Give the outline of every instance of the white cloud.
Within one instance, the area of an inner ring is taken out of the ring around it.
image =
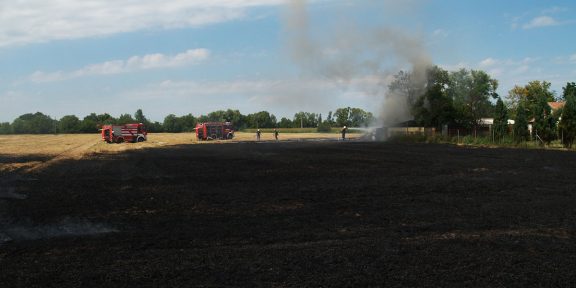
[[[175,0],[160,1],[156,0],[93,0],[89,1],[63,0],[56,1],[36,0],[19,1],[15,0],[2,0],[0,6],[0,47],[42,42],[61,39],[73,39],[106,35],[150,29],[167,29],[181,27],[193,27],[239,19],[246,16],[245,9],[251,7],[283,4],[284,0],[189,0],[185,1]]]
[[[437,29],[432,32],[432,36],[435,38],[443,39],[448,37],[449,36],[449,32],[443,29]]]
[[[564,7],[555,6],[542,10],[542,14],[555,14],[563,12],[567,12],[568,10],[568,8]]]
[[[576,54],[572,54],[569,58],[570,62],[575,63],[576,63]]]
[[[498,64],[498,61],[493,58],[490,57],[483,60],[479,63],[479,66],[483,68],[490,67],[495,65]]]
[[[64,80],[93,75],[110,75],[149,69],[166,68],[180,67],[195,64],[208,58],[210,54],[209,50],[201,48],[188,50],[182,53],[171,56],[158,53],[141,56],[133,56],[126,60],[118,60],[108,61],[101,63],[89,65],[77,70],[70,72],[57,71],[55,72],[48,72],[36,71],[28,78],[34,82],[51,82]]]
[[[541,16],[533,18],[529,23],[524,24],[523,27],[525,29],[530,29],[543,27],[560,25],[561,23],[549,16]]]

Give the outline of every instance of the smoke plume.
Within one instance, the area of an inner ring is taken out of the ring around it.
[[[376,124],[387,126],[411,119],[409,103],[405,95],[388,92],[388,85],[392,76],[401,70],[409,70],[412,75],[411,79],[413,86],[425,86],[427,69],[432,63],[422,40],[415,34],[394,27],[361,28],[349,17],[343,17],[328,29],[323,29],[321,34],[313,32],[307,12],[308,4],[306,0],[290,0],[286,20],[287,44],[291,58],[300,68],[304,75],[326,78],[345,89],[353,87],[373,96],[374,105],[379,105],[379,118],[381,123]],[[393,9],[389,4],[388,8]]]

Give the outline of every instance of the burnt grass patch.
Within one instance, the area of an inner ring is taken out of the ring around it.
[[[41,155],[24,155],[4,154],[0,153],[0,164],[7,164],[24,163],[31,162],[35,161],[44,162],[52,158],[51,156]]]
[[[469,148],[446,145],[355,142],[280,142],[174,146],[166,148],[133,150],[118,154],[94,154],[79,160],[62,160],[33,175],[20,175],[37,179],[18,186],[29,197],[4,203],[2,234],[14,226],[47,227],[60,223],[86,223],[101,225],[114,232],[87,234],[65,233],[61,236],[38,239],[15,239],[0,245],[0,287],[308,287],[312,286],[383,287],[451,287],[476,286],[485,287],[576,286],[576,167],[576,154],[563,151]]]

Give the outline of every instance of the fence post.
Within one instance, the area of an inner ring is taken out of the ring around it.
[[[457,144],[459,144],[459,127],[457,130]]]

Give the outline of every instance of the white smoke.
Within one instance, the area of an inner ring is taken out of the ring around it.
[[[366,93],[375,96],[373,105],[380,107],[379,111],[380,125],[388,126],[402,121],[411,120],[410,107],[407,97],[398,93],[388,93],[388,84],[392,75],[403,69],[408,69],[412,74],[413,85],[418,86],[426,84],[426,70],[432,63],[421,38],[414,34],[401,29],[390,27],[381,27],[369,29],[359,28],[350,17],[345,17],[328,30],[324,30],[321,37],[312,34],[310,20],[307,11],[308,4],[306,0],[289,0],[286,22],[287,44],[291,58],[302,70],[303,74],[325,77],[346,90],[349,85],[354,85]],[[402,8],[408,10],[414,4],[410,1],[403,5],[396,1],[392,1],[395,5],[383,5],[389,9],[398,9]]]

